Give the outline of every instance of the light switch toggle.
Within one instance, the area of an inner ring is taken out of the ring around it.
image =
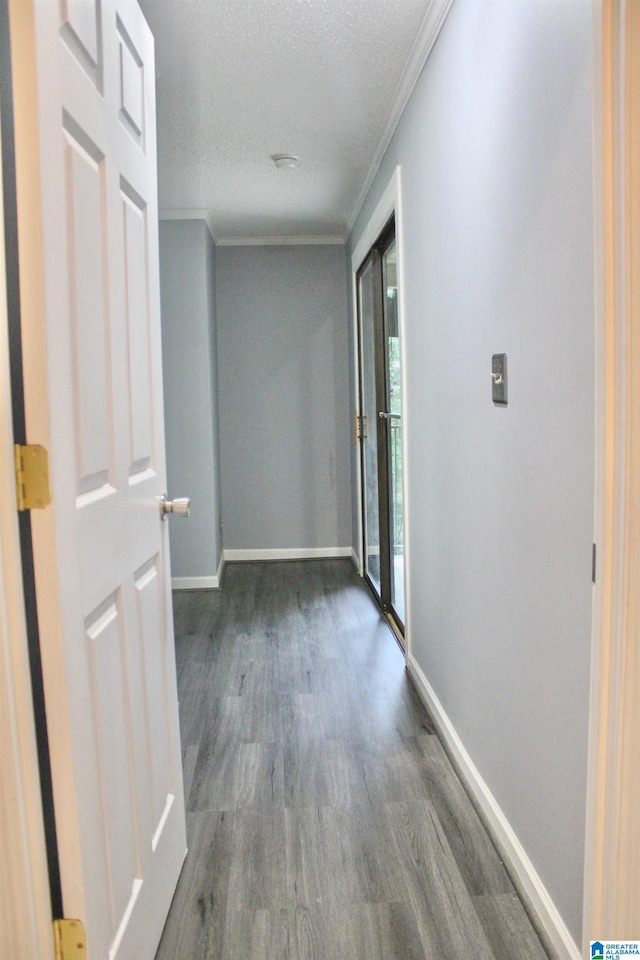
[[[495,404],[506,405],[508,401],[507,398],[507,356],[504,354],[494,354],[492,357],[492,368],[491,372],[492,386],[492,399]]]

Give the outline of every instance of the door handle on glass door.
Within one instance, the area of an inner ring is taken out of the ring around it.
[[[172,514],[177,516],[186,517],[190,516],[190,498],[186,497],[182,498],[176,498],[170,502],[164,493],[160,498],[159,502],[161,518],[163,521],[166,520],[168,515]]]
[[[392,413],[383,411],[380,411],[378,415],[382,419],[396,419],[401,420],[401,414]]]

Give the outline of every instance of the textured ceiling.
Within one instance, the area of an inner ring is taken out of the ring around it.
[[[416,65],[416,47],[424,42],[425,26],[437,5],[430,0],[140,0],[156,42],[159,179],[160,208],[165,212],[205,212],[217,239],[346,237],[378,150],[406,85],[408,64]],[[277,170],[270,156],[279,153],[293,153],[301,159],[294,170]]]

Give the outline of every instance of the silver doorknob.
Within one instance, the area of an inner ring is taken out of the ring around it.
[[[164,522],[169,514],[173,514],[177,516],[186,517],[190,516],[190,498],[186,497],[182,498],[176,498],[172,501],[168,500],[165,493],[160,498],[159,502],[161,518]]]

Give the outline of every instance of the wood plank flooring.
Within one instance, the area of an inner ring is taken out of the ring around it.
[[[402,654],[367,590],[347,560],[229,564],[222,591],[176,593],[174,603],[189,850],[156,960],[437,960],[549,960],[500,861],[458,779],[405,672]]]

